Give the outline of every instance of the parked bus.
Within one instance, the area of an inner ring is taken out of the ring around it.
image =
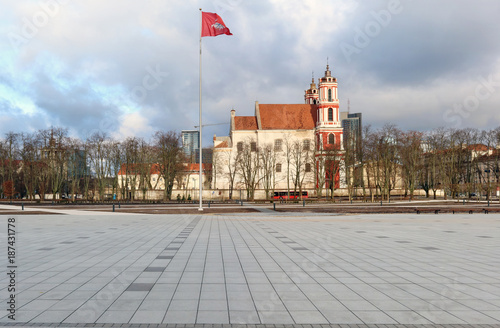
[[[289,199],[291,200],[296,199],[300,199],[300,192],[296,191],[297,192],[291,191],[289,193],[285,191],[281,191],[279,192],[274,192],[273,199],[278,200],[285,200]],[[302,198],[308,198],[308,193],[307,191],[303,191],[302,194]],[[287,196],[290,195],[289,197]]]

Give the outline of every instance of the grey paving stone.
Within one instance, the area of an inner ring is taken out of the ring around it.
[[[166,309],[165,311],[138,310],[130,320],[130,323],[142,323],[140,324],[148,323],[157,324],[158,322],[162,322],[163,319],[166,313]]]
[[[291,324],[295,323],[288,311],[258,311],[258,313],[261,323],[266,324]]]
[[[108,310],[103,313],[96,322],[99,323],[110,323],[117,324],[128,323],[133,315],[135,313],[131,311],[112,311]]]
[[[290,313],[292,317],[296,324],[325,324],[329,323],[327,319],[318,311],[290,311]]]
[[[149,291],[153,288],[154,284],[155,283],[133,283],[125,290],[130,292],[133,291]]]
[[[71,313],[66,324],[84,322],[94,327],[109,315],[128,323],[136,310],[166,312],[164,319],[143,319],[156,325],[161,322],[182,324],[184,328],[194,328],[199,308],[219,308],[218,302],[226,302],[225,313],[229,323],[240,323],[240,317],[247,315],[254,328],[269,324],[281,328],[294,323],[291,312],[320,312],[327,322],[352,325],[363,323],[352,311],[357,311],[368,326],[375,324],[385,315],[402,325],[432,322],[446,324],[473,324],[500,323],[500,286],[498,282],[500,256],[491,243],[495,240],[478,236],[500,236],[500,226],[492,215],[471,222],[470,217],[440,215],[440,221],[423,216],[413,219],[408,215],[336,217],[328,216],[311,219],[302,215],[292,220],[276,221],[263,216],[260,222],[246,215],[236,218],[228,215],[213,217],[189,216],[99,216],[90,214],[86,216],[59,216],[49,220],[32,217],[23,223],[23,270],[21,275],[25,288],[20,284],[19,305],[26,305],[35,300],[40,301],[41,310],[23,312],[24,318],[50,316],[50,311]],[[77,225],[85,227],[88,235],[106,231],[106,238],[75,238],[79,247],[51,247],[61,243],[61,233],[74,236]],[[140,291],[124,291],[135,283],[146,283],[152,286]],[[121,302],[134,304],[130,310],[112,311]],[[182,239],[177,233],[191,222],[198,223],[195,230],[187,228]],[[304,328],[324,328],[312,320],[298,326]],[[146,271],[148,267],[166,267],[163,272]],[[57,256],[50,252],[33,252],[42,248],[53,248]],[[222,322],[214,322],[209,328],[222,328]],[[182,241],[182,249],[165,251],[164,247],[179,247]],[[46,309],[43,301],[56,301]],[[304,251],[293,250],[290,246],[303,247]],[[389,248],[388,241],[397,241]],[[92,315],[83,315],[89,309]],[[166,318],[178,318],[170,322]],[[128,239],[122,237],[130,232]],[[399,326],[387,324],[391,328]]]
[[[199,310],[197,314],[197,316],[196,323],[203,324],[220,324],[229,323],[229,314],[227,310],[226,311],[212,310],[204,311],[206,310]]]

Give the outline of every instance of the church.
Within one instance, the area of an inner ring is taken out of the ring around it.
[[[310,197],[320,197],[336,189],[344,187],[343,150],[343,130],[340,118],[337,79],[333,77],[327,63],[325,74],[319,79],[317,86],[313,78],[309,88],[305,92],[303,104],[263,104],[255,103],[255,112],[253,116],[237,116],[235,109],[231,110],[229,136],[218,137],[214,135],[214,145],[212,181],[213,189],[229,190],[229,197],[239,197],[238,191],[247,193],[243,197],[250,199],[269,199],[279,191],[298,191]]]

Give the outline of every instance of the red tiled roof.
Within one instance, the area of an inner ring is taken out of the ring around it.
[[[122,164],[120,170],[119,169],[118,175],[137,175],[141,173],[141,171],[146,170],[150,165],[150,173],[148,173],[152,175],[155,174],[160,174],[160,168],[159,164],[143,164],[145,163],[137,164],[139,163],[135,163],[133,164]]]
[[[478,151],[488,151],[490,148],[487,146],[483,144],[474,144],[467,146],[468,151],[469,150]]]
[[[20,166],[22,162],[21,160],[12,160],[12,161],[8,159],[3,159],[5,160],[0,160],[0,166],[10,166],[8,165]]]
[[[184,171],[199,171],[199,164],[197,163],[186,163],[188,164],[184,164]],[[211,168],[211,164],[209,163],[203,163],[202,165],[202,169],[205,170],[210,170]]]
[[[314,129],[317,117],[317,106],[309,104],[260,104],[259,107],[262,129],[266,130],[275,129],[292,129],[297,130],[310,129]]]
[[[256,130],[257,128],[257,120],[255,116],[238,116],[234,117],[235,126],[235,130]]]
[[[156,174],[160,175],[160,165],[157,163],[153,164],[146,164],[142,163],[142,164],[135,163],[133,164],[128,164],[128,170],[127,168],[127,164],[122,164],[120,169],[117,175],[139,175],[141,172],[141,170],[145,170],[150,165],[150,174],[152,175]],[[186,163],[182,165],[184,171],[199,171],[199,164],[190,163]],[[203,170],[211,169],[211,163],[202,163]]]
[[[228,147],[228,143],[229,142],[225,141],[221,143],[214,148],[226,148]]]

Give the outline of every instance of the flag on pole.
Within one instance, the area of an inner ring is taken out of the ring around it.
[[[215,13],[202,12],[202,20],[201,37],[212,36],[217,36],[222,34],[231,35],[232,34],[223,21],[219,15]]]

